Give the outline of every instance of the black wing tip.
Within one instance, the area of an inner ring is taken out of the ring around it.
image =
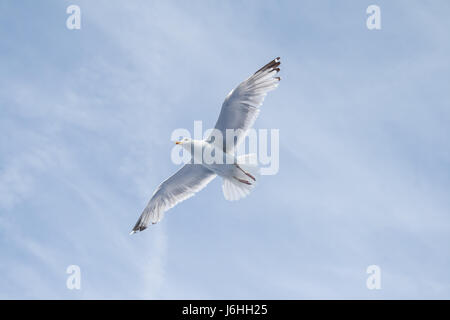
[[[277,74],[280,70],[281,69],[277,67],[281,64],[280,57],[277,57],[268,63],[257,71],[256,70],[255,74],[266,71],[266,70],[271,69],[270,71],[276,70]]]
[[[133,228],[131,232],[130,231],[130,235],[143,231],[148,228],[146,227],[148,226],[146,226],[140,223],[142,222],[140,218]]]
[[[148,228],[148,226],[140,225],[140,220],[135,226],[130,233],[130,235],[143,231]],[[151,222],[152,225],[156,224],[158,222]]]
[[[133,229],[130,233],[130,235],[143,231],[146,229],[147,229],[147,227],[141,226],[142,227],[137,227],[133,228]]]

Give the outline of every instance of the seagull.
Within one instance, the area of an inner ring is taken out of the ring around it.
[[[232,201],[240,199],[247,196],[253,188],[258,178],[259,168],[256,163],[254,154],[235,156],[235,150],[245,137],[248,131],[253,125],[260,111],[261,106],[267,93],[277,87],[281,78],[276,76],[280,70],[280,58],[278,57],[264,66],[240,84],[227,95],[222,105],[220,114],[212,134],[206,140],[196,140],[188,138],[183,138],[175,143],[190,152],[192,157],[190,162],[186,164],[174,174],[158,186],[130,234],[145,230],[150,223],[155,224],[161,220],[165,212],[179,203],[191,197],[204,188],[217,176],[222,177],[223,181],[222,187],[225,199]],[[219,161],[205,162],[203,158],[204,154],[214,154]],[[234,130],[233,139],[226,139],[228,130]]]

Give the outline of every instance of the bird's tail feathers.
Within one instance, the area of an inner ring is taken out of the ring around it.
[[[256,184],[259,179],[260,174],[259,173],[260,170],[257,161],[256,154],[248,154],[237,157],[237,161],[236,174],[232,177],[223,179],[223,184],[222,186],[225,199],[231,201],[235,201],[248,196]]]

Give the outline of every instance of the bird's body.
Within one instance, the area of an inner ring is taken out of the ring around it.
[[[234,154],[226,152],[220,147],[206,140],[190,140],[189,138],[188,142],[182,144],[182,147],[191,153],[194,164],[198,164],[211,171],[224,179],[233,179],[243,180],[251,183],[251,180],[255,181],[255,177],[250,173],[250,177],[246,172],[242,167],[248,168],[246,166],[251,164],[251,159],[246,160],[246,158],[238,157]]]
[[[240,199],[248,195],[255,185],[259,177],[259,168],[256,162],[256,155],[251,154],[236,156],[235,151],[240,142],[245,138],[247,131],[251,128],[259,113],[263,100],[267,93],[277,87],[280,78],[274,76],[279,72],[280,58],[276,58],[257,71],[228,94],[223,104],[215,129],[220,134],[220,138],[212,135],[204,140],[193,140],[186,137],[177,143],[190,152],[192,156],[191,162],[185,165],[173,175],[166,180],[157,188],[133,229],[131,234],[146,229],[149,223],[157,223],[162,217],[163,213],[178,203],[187,199],[202,189],[218,175],[223,179],[223,192],[226,199],[231,201]],[[237,134],[230,139],[227,133],[229,129],[234,130]]]
[[[182,147],[190,152],[193,158],[193,162],[196,164],[200,164],[202,165],[216,174],[222,177],[231,177],[237,169],[235,165],[237,162],[237,157],[233,154],[227,153],[223,151],[223,149],[210,142],[206,140],[191,140],[187,143],[182,144]]]

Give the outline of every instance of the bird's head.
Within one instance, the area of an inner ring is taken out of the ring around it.
[[[197,148],[202,146],[201,141],[192,139],[190,138],[184,137],[174,143],[178,145],[179,145],[184,149],[188,151],[192,154],[193,154],[194,148]]]
[[[188,151],[193,155],[194,154],[194,150],[202,150],[202,149],[204,146],[204,141],[202,140],[197,140],[185,137],[184,137],[174,143],[178,145],[179,145],[184,149]]]
[[[179,145],[190,144],[192,140],[192,139],[184,137],[180,140],[175,142],[175,144]]]

